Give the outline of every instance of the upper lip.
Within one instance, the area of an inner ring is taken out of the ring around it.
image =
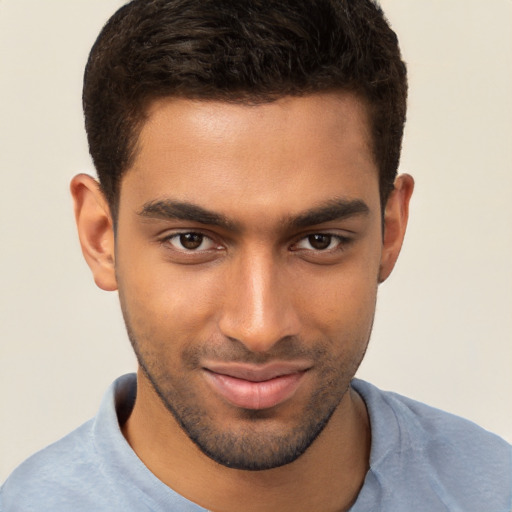
[[[247,363],[229,362],[209,362],[203,365],[204,369],[211,372],[236,378],[254,382],[261,382],[287,375],[304,372],[310,368],[312,364],[302,361],[287,362],[282,361],[280,362],[274,362],[261,365]]]

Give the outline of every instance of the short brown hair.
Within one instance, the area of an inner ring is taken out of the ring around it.
[[[134,0],[119,9],[105,25],[91,51],[84,75],[83,104],[90,152],[97,170],[102,189],[115,215],[121,178],[134,158],[138,138],[150,101],[167,96],[254,103],[272,101],[285,95],[301,95],[332,90],[351,90],[366,100],[371,116],[374,156],[379,169],[380,193],[383,205],[392,189],[398,166],[406,112],[407,78],[397,39],[378,5],[373,0]]]

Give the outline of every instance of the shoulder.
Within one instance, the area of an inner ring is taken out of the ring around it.
[[[393,475],[394,480],[400,480],[402,484],[393,483],[395,488],[403,484],[402,492],[413,492],[434,494],[440,502],[457,504],[461,510],[509,510],[512,499],[512,446],[498,436],[487,431],[472,422],[395,393],[382,391],[363,381],[355,380],[353,386],[364,399],[369,412],[372,431],[372,451],[370,464],[373,472],[382,481]]]
[[[123,486],[123,480],[119,478],[119,468],[127,464],[123,455],[128,451],[129,462],[138,461],[135,455],[130,453],[119,427],[117,413],[126,414],[132,402],[135,385],[135,376],[129,375],[117,379],[109,388],[103,398],[98,414],[93,418],[60,440],[33,455],[15,469],[0,489],[0,511],[5,512],[43,512],[106,510],[118,509],[129,510],[128,502],[124,492],[115,492],[116,487]]]
[[[421,441],[419,445],[423,447],[438,443],[451,446],[455,449],[460,449],[475,456],[480,453],[488,457],[490,453],[495,453],[500,460],[509,459],[512,448],[505,440],[466,419],[393,392],[383,391],[368,383],[361,381],[356,386],[369,406],[370,414],[387,414],[391,412],[395,420],[394,422],[388,422],[388,426],[394,425],[402,429],[402,434],[408,437],[409,441]]]
[[[62,510],[62,505],[67,502],[66,495],[70,494],[70,487],[75,498],[87,490],[88,484],[81,478],[86,473],[91,475],[91,469],[96,466],[94,445],[91,433],[92,419],[60,440],[33,455],[15,469],[0,489],[1,511],[21,510],[25,511],[38,510]]]

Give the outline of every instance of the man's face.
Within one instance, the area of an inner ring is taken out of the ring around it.
[[[122,180],[116,239],[115,269],[125,321],[143,373],[169,411],[201,450],[222,465],[244,469],[265,469],[289,463],[302,454],[322,430],[344,396],[364,354],[369,338],[374,314],[382,246],[382,230],[377,169],[372,156],[365,105],[349,94],[321,94],[253,106],[169,98],[153,103],[141,133],[136,161]]]

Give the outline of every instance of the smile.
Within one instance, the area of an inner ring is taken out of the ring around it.
[[[303,364],[283,364],[273,364],[260,368],[246,365],[232,364],[214,364],[204,368],[204,373],[207,381],[214,391],[232,405],[241,408],[255,410],[267,409],[279,405],[293,396],[300,385],[308,367]]]

